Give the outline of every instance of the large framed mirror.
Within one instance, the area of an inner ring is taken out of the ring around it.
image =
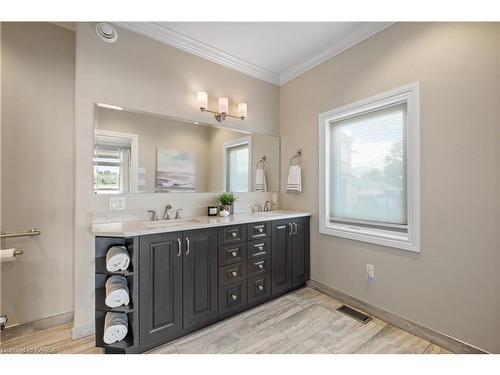
[[[94,177],[93,194],[165,193],[186,192],[198,193],[231,191],[236,193],[262,191],[279,192],[280,169],[280,137],[256,133],[176,118],[126,109],[112,105],[95,104],[95,118],[93,164]]]

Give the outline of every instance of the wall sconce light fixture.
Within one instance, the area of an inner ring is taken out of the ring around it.
[[[238,103],[238,114],[237,116],[229,114],[229,103],[227,97],[219,97],[219,111],[213,111],[208,109],[208,96],[207,92],[197,92],[198,106],[202,112],[206,112],[214,114],[215,119],[220,122],[224,121],[228,117],[235,118],[243,120],[247,117],[247,103]]]

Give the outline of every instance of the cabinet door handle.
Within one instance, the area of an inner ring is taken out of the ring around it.
[[[296,223],[295,222],[293,223],[294,229],[294,233],[292,234],[296,235],[298,232],[298,227]]]
[[[235,277],[239,274],[235,271],[232,271],[231,274],[234,278]]]
[[[186,237],[186,250],[185,255],[189,255],[190,251],[190,242],[188,237]]]
[[[177,256],[181,256],[182,250],[182,242],[180,238],[177,239],[178,243],[178,249]]]
[[[288,232],[289,236],[293,235],[292,223],[288,223],[287,226],[288,224]]]

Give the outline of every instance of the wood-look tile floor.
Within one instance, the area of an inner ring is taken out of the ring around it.
[[[166,354],[264,353],[301,354],[364,353],[405,353],[422,354],[427,353],[438,354],[451,353],[446,350],[429,342],[377,319],[375,319],[364,325],[336,311],[341,303],[335,299],[309,288],[304,288],[279,298],[150,351],[149,353]],[[72,323],[18,337],[0,343],[0,353],[21,353],[25,352],[50,353],[85,353],[92,354],[103,353],[102,349],[94,347],[94,337],[90,336],[75,340],[71,339]]]

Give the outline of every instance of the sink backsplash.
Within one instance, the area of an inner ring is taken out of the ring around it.
[[[179,194],[161,194],[129,195],[125,195],[127,209],[123,210],[119,210],[97,209],[92,212],[92,224],[115,222],[140,221],[149,220],[150,216],[146,210],[155,210],[161,220],[166,204],[170,204],[174,207],[170,212],[173,217],[177,209],[182,208],[182,217],[185,218],[196,216],[207,216],[207,206],[217,204],[216,198],[218,194]],[[254,204],[264,205],[265,201],[273,199],[273,193],[240,193],[235,204],[235,213],[242,212],[251,212]],[[99,198],[100,199],[109,199],[107,197]],[[144,198],[139,200],[138,197]]]

